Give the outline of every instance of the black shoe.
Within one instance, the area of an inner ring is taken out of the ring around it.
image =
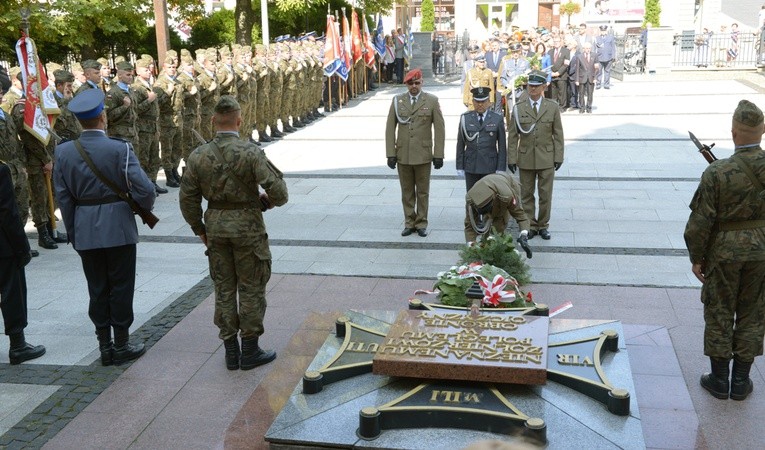
[[[111,328],[104,328],[102,329],[96,329],[96,334],[99,344],[99,349],[101,356],[101,360],[102,366],[109,366],[113,365],[113,343],[111,339]]]
[[[324,117],[324,114],[323,114],[317,110],[319,109],[314,109],[313,113],[317,118],[320,117]]]
[[[46,225],[47,230],[49,235],[55,243],[67,243],[68,241],[67,235],[65,233],[61,233],[56,230],[52,228],[52,223],[50,220]]]
[[[276,353],[272,350],[267,351],[260,348],[258,344],[259,337],[242,339],[242,347],[240,363],[240,370],[249,370],[268,363],[276,359]]]
[[[164,194],[168,193],[168,190],[164,188],[163,188],[156,183],[156,181],[153,182],[155,188],[155,192],[158,194]]]
[[[753,390],[753,383],[749,375],[752,363],[742,363],[734,359],[733,367],[733,371],[730,389],[730,398],[738,401],[746,399]]]
[[[408,236],[414,233],[417,230],[414,228],[406,228],[401,232],[401,236]]]
[[[292,122],[292,126],[295,128],[302,128],[306,125],[302,123],[299,118],[293,118]]]
[[[297,131],[297,129],[288,124],[285,124],[283,127],[283,132],[285,133],[289,133]]]
[[[174,176],[171,170],[165,169],[164,171],[166,178],[166,186],[169,187],[174,188],[178,188],[180,184],[176,181]]]
[[[127,330],[114,329],[113,364],[118,366],[137,359],[143,355],[146,350],[143,343],[133,344],[129,344],[129,334]]]
[[[11,342],[9,352],[10,365],[15,365],[20,364],[26,361],[38,358],[45,354],[46,350],[43,345],[35,346],[30,344],[25,341],[24,333],[15,333],[9,336]]]
[[[580,114],[584,114],[586,112],[585,108],[581,108],[580,110],[579,108],[579,112]]]
[[[228,370],[238,370],[240,366],[240,361],[241,353],[238,339],[235,335],[234,337],[224,340],[225,356],[225,360],[226,366]]]
[[[604,86],[604,89],[610,89],[610,86]]]
[[[586,111],[588,113],[592,113],[592,108],[590,108],[588,107]]]
[[[43,225],[37,227],[38,233],[38,246],[42,248],[49,249],[56,249],[59,247],[56,243],[51,237],[48,232],[47,228],[47,224]]]
[[[532,239],[538,234],[536,230],[529,230],[528,235],[528,239]]]
[[[172,174],[177,184],[180,185],[182,177],[182,175],[180,175],[178,171],[178,167],[174,167],[172,170]]]
[[[546,229],[542,229],[538,231],[538,233],[541,238],[545,240],[550,240],[551,238],[551,236],[548,230]]]
[[[39,256],[39,252],[37,250],[31,249],[30,252],[32,257],[37,257]]]
[[[730,384],[728,378],[730,374],[729,360],[710,357],[711,366],[712,372],[703,374],[700,379],[701,386],[717,399],[727,399],[729,395]]]
[[[418,235],[421,237],[426,237],[428,234],[426,229],[424,228],[419,228],[416,230]]]
[[[272,142],[273,140],[273,139],[263,132],[258,132],[260,142]]]

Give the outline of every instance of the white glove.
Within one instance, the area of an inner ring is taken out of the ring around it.
[[[520,233],[519,237],[524,236],[528,237],[528,230],[522,230]]]
[[[465,171],[463,170],[457,170],[457,176],[460,178],[465,178]]]

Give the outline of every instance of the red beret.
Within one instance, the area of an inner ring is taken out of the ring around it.
[[[418,68],[409,71],[404,78],[404,83],[406,83],[410,81],[411,80],[415,80],[422,79],[422,70]]]

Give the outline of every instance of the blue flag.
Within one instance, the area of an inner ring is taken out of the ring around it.
[[[375,31],[375,37],[374,42],[375,50],[381,58],[385,56],[385,50],[386,52],[384,36],[385,35],[383,27],[382,18],[381,13],[378,17],[377,27]]]

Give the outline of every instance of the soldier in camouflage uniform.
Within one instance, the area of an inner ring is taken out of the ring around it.
[[[105,57],[97,58],[97,61],[100,65],[100,80],[99,84],[101,88],[105,93],[109,92],[115,80],[114,79],[112,73],[112,69],[108,61]],[[115,70],[120,70],[116,65],[116,59],[115,62]]]
[[[269,82],[270,86],[269,105],[267,122],[270,129],[270,136],[274,139],[280,139],[285,135],[279,129],[277,123],[279,118],[282,100],[283,85],[284,81],[275,44],[274,49],[270,49],[267,57],[267,61],[270,72],[270,78]]]
[[[55,96],[60,112],[54,124],[54,132],[63,140],[74,140],[78,138],[82,130],[81,126],[75,116],[68,110],[67,106],[73,95],[73,85],[75,78],[72,73],[62,69],[54,71]]]
[[[232,96],[222,96],[215,108],[214,122],[217,133],[213,141],[199,147],[190,155],[180,191],[179,202],[183,217],[208,248],[210,273],[215,286],[215,323],[220,329],[219,337],[224,341],[226,366],[230,370],[247,370],[274,360],[276,353],[259,348],[259,336],[264,333],[263,320],[266,308],[266,285],[271,275],[271,256],[261,207],[270,208],[283,205],[288,201],[287,188],[280,171],[273,166],[260,148],[249,142],[240,140],[238,134],[241,124],[240,106]],[[202,198],[208,201],[203,220]],[[256,193],[257,186],[262,186],[266,193]],[[241,355],[237,335],[241,332]]]
[[[255,112],[256,114],[255,120],[257,133],[259,142],[271,142],[272,140],[266,131],[266,127],[269,123],[270,105],[269,95],[271,90],[270,86],[271,76],[271,71],[268,66],[268,62],[265,56],[265,48],[263,44],[257,44],[255,47],[256,54],[253,60],[253,64],[254,74],[257,78],[257,91]]]
[[[197,78],[200,92],[200,133],[205,140],[209,140],[213,138],[212,118],[215,105],[219,99],[219,92],[218,85],[215,73],[217,54],[213,48],[212,52],[203,49],[197,51],[198,74]]]
[[[180,136],[182,136],[183,113],[183,89],[177,78],[177,63],[173,55],[167,55],[163,64],[163,69],[158,76],[153,88],[158,96],[161,157],[161,166],[166,177],[166,187],[180,187],[180,176],[176,177],[177,165],[180,159]]]
[[[158,128],[159,108],[158,95],[154,91],[151,81],[152,77],[153,59],[146,59],[142,58],[136,61],[136,71],[137,75],[131,87],[136,99],[137,120],[136,125],[138,133],[138,147],[135,148],[140,165],[153,185],[157,194],[163,194],[169,191],[159,186],[156,181],[160,164],[159,155],[159,141]]]
[[[242,127],[240,130],[240,135],[241,139],[248,140],[252,137],[247,133],[251,122],[251,86],[250,81],[252,68],[246,64],[246,60],[243,47],[239,45],[235,44],[233,48],[234,71],[236,72],[236,87],[237,95],[236,97],[241,107]]]
[[[296,127],[299,128],[303,125],[298,123],[294,119],[294,98],[297,93],[296,62],[292,57],[291,51],[289,45],[283,44],[279,62],[283,77],[282,99],[280,112],[280,117],[283,127],[285,133],[296,131]],[[290,125],[289,117],[293,115],[293,123],[294,127]]]
[[[0,103],[0,110],[1,108],[5,114],[10,114],[17,101],[24,96],[22,82],[20,75],[20,67],[13,67],[9,70],[9,74],[12,85],[8,91],[2,96],[2,100]]]
[[[218,65],[216,71],[216,75],[219,85],[219,92],[220,96],[229,95],[236,98],[238,94],[236,87],[238,82],[236,72],[233,67],[233,56],[231,50],[227,47],[221,47],[219,50],[221,60]]]
[[[102,88],[101,84],[101,77],[100,73],[101,65],[97,60],[86,60],[81,63],[85,80],[75,91],[75,96],[88,89],[98,89]]]
[[[110,137],[116,137],[124,140],[132,144],[133,148],[139,148],[138,133],[136,126],[137,116],[137,106],[138,102],[134,90],[129,87],[133,82],[133,65],[126,61],[118,63],[116,79],[111,86],[106,96],[105,105],[107,109],[108,126],[107,130]]]
[[[742,99],[734,113],[731,132],[735,150],[732,157],[713,162],[704,172],[690,205],[691,211],[684,235],[692,265],[692,271],[702,284],[701,299],[704,305],[704,354],[710,357],[712,371],[701,376],[700,384],[716,398],[743,400],[753,391],[753,384],[748,374],[755,357],[763,354],[763,339],[765,335],[765,186],[765,155],[760,146],[765,127],[762,111],[752,103]],[[729,382],[731,357],[733,361],[733,374]]]
[[[193,60],[189,54],[184,54],[182,49],[181,64],[182,69],[179,74],[178,80],[183,87],[183,127],[181,149],[181,155],[185,162],[192,150],[200,144],[196,138],[191,130],[198,130],[200,122],[199,110],[200,104],[200,94],[198,84],[194,75],[194,64]],[[177,164],[173,169],[177,172]]]
[[[248,78],[250,96],[249,103],[249,108],[248,112],[249,116],[249,122],[246,126],[246,136],[251,139],[255,129],[257,114],[257,104],[258,100],[257,96],[258,90],[258,76],[252,63],[252,50],[250,46],[243,46],[242,48],[245,64],[249,73],[249,80]],[[256,141],[257,145],[261,143]]]
[[[29,217],[29,203],[28,178],[26,166],[26,156],[18,139],[18,135],[15,123],[10,113],[7,113],[0,109],[0,160],[5,161],[9,167],[14,187],[14,192],[17,205],[22,223],[25,225]]]

